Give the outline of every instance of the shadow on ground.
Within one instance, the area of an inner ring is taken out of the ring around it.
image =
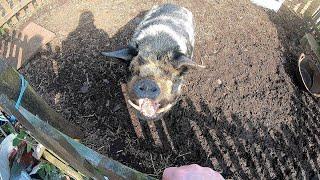
[[[83,143],[99,152],[140,171],[160,177],[165,167],[197,163],[203,166],[208,166],[220,171],[225,178],[256,179],[263,177],[267,179],[283,179],[287,177],[299,179],[303,177],[315,178],[319,169],[319,130],[320,122],[317,116],[319,110],[318,101],[297,89],[296,104],[297,120],[289,124],[283,124],[273,130],[261,125],[257,127],[249,123],[242,122],[251,122],[234,113],[228,119],[221,108],[210,108],[204,99],[200,102],[201,108],[197,110],[194,104],[188,97],[184,97],[163,120],[155,122],[155,129],[150,130],[150,125],[145,122],[141,123],[145,139],[138,138],[131,123],[122,92],[120,84],[126,81],[129,75],[127,71],[127,64],[113,59],[107,59],[99,55],[101,51],[118,49],[126,45],[143,13],[134,18],[113,37],[109,37],[107,33],[94,25],[94,18],[91,12],[83,12],[80,17],[78,26],[62,43],[62,47],[55,47],[49,46],[36,55],[31,63],[22,70],[36,90],[58,111],[68,120],[80,126],[86,134]],[[284,56],[294,60],[296,55],[290,55],[291,50],[289,47],[285,49]],[[279,38],[287,38],[288,35],[280,33],[287,30],[279,30]],[[270,15],[270,19],[277,25],[277,20]],[[155,143],[156,138],[161,141],[161,145]],[[287,72],[291,73],[290,65]],[[296,43],[294,38],[290,43]]]
[[[300,41],[305,34],[306,33],[312,33],[316,38],[320,36],[313,26],[311,18],[302,18],[291,11],[284,5],[278,13],[268,12],[269,18],[274,24],[277,29],[279,39],[283,48],[282,50],[283,56],[282,60],[285,71],[291,79],[294,85],[294,94],[292,97],[292,109],[295,116],[294,122],[290,125],[281,125],[282,136],[279,140],[282,145],[287,144],[287,147],[283,147],[280,149],[287,149],[282,153],[287,152],[284,160],[289,162],[291,161],[293,173],[297,174],[299,178],[306,177],[309,179],[319,179],[319,165],[320,161],[319,152],[319,117],[316,117],[320,110],[320,102],[306,91],[299,73],[298,66],[298,59],[300,55],[304,50],[300,43]]]
[[[35,51],[36,47],[42,46],[41,45],[43,40],[43,36],[37,35],[30,37],[14,30],[12,32],[8,32],[3,35],[0,36],[0,57],[4,58],[8,64],[12,66],[12,67],[19,68],[24,64],[23,60],[28,59],[30,58]]]

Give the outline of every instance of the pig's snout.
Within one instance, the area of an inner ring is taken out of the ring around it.
[[[158,97],[160,93],[160,89],[156,82],[152,80],[148,79],[144,79],[137,81],[134,86],[133,90],[135,94],[138,98],[145,98],[154,99]]]
[[[144,119],[149,120],[155,120],[161,118],[163,114],[164,113],[169,110],[174,105],[170,103],[168,104],[160,104],[161,99],[160,97],[162,92],[158,83],[152,79],[146,78],[135,81],[132,85],[130,92],[135,95],[134,101],[128,100],[128,103],[134,108],[139,111],[139,115]]]

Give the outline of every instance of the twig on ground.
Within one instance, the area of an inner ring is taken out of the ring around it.
[[[191,152],[186,152],[188,153],[180,154],[175,158],[177,158],[182,157],[186,155],[191,154]]]
[[[93,117],[97,114],[94,113],[93,114],[84,116],[79,116],[82,118],[88,118]]]
[[[151,152],[150,154],[152,165],[153,168],[155,173],[157,172],[155,168],[154,162],[152,156]]]

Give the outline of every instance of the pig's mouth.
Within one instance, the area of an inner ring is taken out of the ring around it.
[[[169,110],[172,106],[172,104],[168,104],[168,105],[162,108],[160,108],[161,104],[151,99],[148,98],[138,99],[138,105],[133,103],[129,98],[128,102],[131,106],[137,110],[144,116],[148,118],[156,118],[158,114],[160,114]]]

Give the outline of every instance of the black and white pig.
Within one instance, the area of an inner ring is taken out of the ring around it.
[[[130,68],[132,75],[131,79],[128,83],[128,92],[129,98],[128,103],[138,111],[140,118],[147,120],[156,120],[162,117],[166,112],[170,110],[177,101],[181,93],[181,87],[185,73],[191,68],[204,67],[196,64],[192,59],[194,46],[194,26],[192,13],[186,8],[171,4],[166,4],[158,6],[154,6],[145,16],[136,29],[132,38],[127,48],[112,52],[102,52],[102,54],[108,57],[114,57],[128,61],[130,61]]]

